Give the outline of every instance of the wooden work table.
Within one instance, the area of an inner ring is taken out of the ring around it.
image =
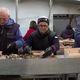
[[[24,75],[28,76],[37,75],[35,76],[40,75],[48,75],[59,74],[63,74],[76,73],[80,73],[80,60],[79,56],[78,58],[75,58],[65,57],[65,55],[57,55],[57,56],[45,58],[44,59],[40,58],[30,58],[26,59],[22,58],[23,59],[16,59],[18,58],[14,59],[8,59],[10,58],[2,59],[0,61],[0,75],[7,75],[5,74],[10,75]]]

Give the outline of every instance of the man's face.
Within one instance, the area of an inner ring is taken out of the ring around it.
[[[6,24],[7,20],[8,22],[9,16],[7,14],[1,13],[0,14],[0,25],[2,25]]]
[[[48,32],[48,24],[45,22],[40,22],[39,24],[39,28],[40,32],[45,33],[47,30]]]

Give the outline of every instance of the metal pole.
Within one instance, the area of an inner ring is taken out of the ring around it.
[[[50,19],[52,7],[52,0],[49,0],[49,19]]]
[[[51,12],[52,12],[53,0],[49,0],[49,22],[50,22],[49,26],[52,31],[53,29],[53,16]]]
[[[18,21],[18,0],[16,0],[16,5],[15,9],[16,19],[16,24]]]

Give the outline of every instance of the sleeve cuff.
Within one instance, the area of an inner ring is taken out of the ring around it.
[[[16,43],[16,47],[19,48],[23,46],[24,44],[24,40],[22,39],[23,40],[19,40],[14,43]]]

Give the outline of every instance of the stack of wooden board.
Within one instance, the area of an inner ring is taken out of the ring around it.
[[[65,50],[64,48],[64,53],[65,57],[76,58],[80,58],[80,48],[66,48]]]
[[[59,40],[60,45],[60,49],[68,48],[72,48],[72,47],[74,44],[74,39],[65,39],[63,40]]]

